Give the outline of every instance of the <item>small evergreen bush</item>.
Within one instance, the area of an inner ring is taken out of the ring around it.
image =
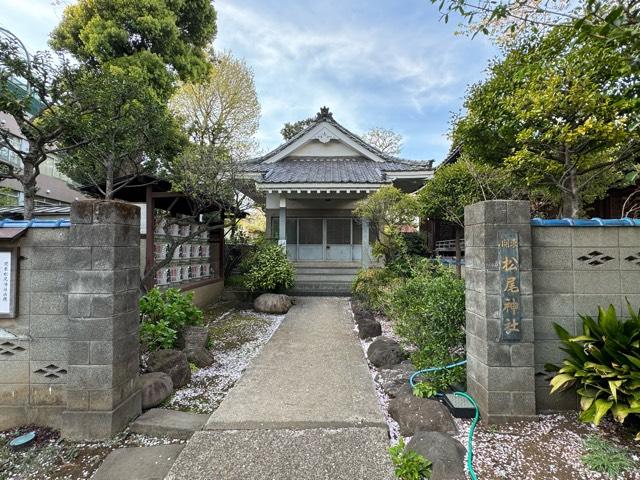
[[[257,246],[255,250],[248,255],[243,261],[240,268],[242,272],[243,284],[246,289],[252,292],[278,292],[293,288],[294,284],[294,277],[295,273],[293,264],[287,259],[286,252],[277,244],[273,242],[265,241]]]

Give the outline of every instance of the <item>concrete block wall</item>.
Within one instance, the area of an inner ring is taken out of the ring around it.
[[[543,369],[546,363],[560,364],[564,358],[553,324],[557,323],[575,335],[582,333],[582,323],[578,314],[597,315],[598,306],[614,305],[619,313],[626,313],[626,299],[637,310],[640,305],[640,228],[631,226],[586,227],[582,226],[562,227],[532,226],[533,298],[535,341],[536,399],[538,411],[564,410],[577,408],[577,396],[572,392],[549,395],[548,376]]]
[[[19,247],[18,273],[17,280],[18,294],[16,319],[0,319],[0,328],[7,332],[0,337],[0,428],[29,423],[44,423],[56,428],[61,428],[61,414],[66,405],[66,388],[68,377],[68,345],[67,290],[68,280],[66,266],[70,259],[67,248],[69,230],[61,229],[29,229],[19,240],[1,243],[1,247]]]
[[[597,315],[598,306],[614,305],[619,313],[625,314],[627,299],[636,311],[640,306],[640,226],[552,226],[531,224],[528,201],[487,201],[465,207],[465,236],[466,254],[465,263],[467,354],[467,376],[468,390],[477,401],[484,419],[490,423],[520,419],[537,413],[578,408],[577,397],[573,391],[550,395],[549,375],[544,369],[545,363],[560,364],[565,357],[553,326],[556,322],[573,334],[583,333],[579,314]],[[500,342],[500,281],[498,263],[497,235],[500,230],[517,231],[519,236],[522,320],[522,339],[518,342]]]
[[[140,414],[141,404],[137,381],[139,357],[138,353],[139,239],[139,210],[137,206],[120,202],[82,201],[72,205],[71,228],[29,229],[14,245],[20,247],[18,316],[14,319],[0,320],[4,335],[0,340],[0,406],[0,428],[29,423],[37,423],[62,429],[64,436],[82,440],[107,438],[124,428],[129,420]]]

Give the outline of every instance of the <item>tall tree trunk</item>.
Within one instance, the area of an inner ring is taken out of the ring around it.
[[[105,192],[105,199],[108,200],[112,199],[113,195],[114,181],[114,171],[113,160],[109,159],[107,162],[106,169]]]
[[[23,162],[23,182],[22,182],[24,197],[24,205],[23,216],[25,220],[32,220],[34,214],[35,204],[35,198],[37,191],[37,172],[32,162]]]
[[[461,271],[461,244],[460,246],[461,228],[457,226],[455,228],[455,251],[456,271],[458,278],[462,278]]]
[[[563,160],[566,176],[564,180],[561,198],[561,215],[565,218],[575,218],[580,216],[581,210],[581,199],[579,193],[578,186],[577,169],[572,163],[572,158],[565,146],[562,149]]]

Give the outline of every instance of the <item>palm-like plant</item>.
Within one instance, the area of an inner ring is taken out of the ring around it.
[[[621,423],[631,414],[640,414],[640,312],[634,312],[628,301],[629,320],[619,319],[612,304],[607,309],[599,308],[597,321],[586,315],[579,315],[583,323],[583,334],[573,337],[560,325],[554,324],[555,329],[563,344],[563,349],[569,356],[560,367],[553,365],[546,365],[547,370],[557,372],[551,380],[551,393],[567,389],[575,385],[580,399],[581,411],[580,420],[597,425],[606,413],[611,412],[615,420]],[[640,441],[640,432],[636,437]]]

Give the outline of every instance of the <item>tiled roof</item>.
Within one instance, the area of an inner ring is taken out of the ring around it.
[[[289,157],[274,163],[264,163],[247,165],[247,171],[264,173],[261,183],[381,183],[388,182],[386,172],[427,170],[431,168],[431,162],[417,162],[405,160],[398,160],[382,162],[376,162],[363,157]]]

